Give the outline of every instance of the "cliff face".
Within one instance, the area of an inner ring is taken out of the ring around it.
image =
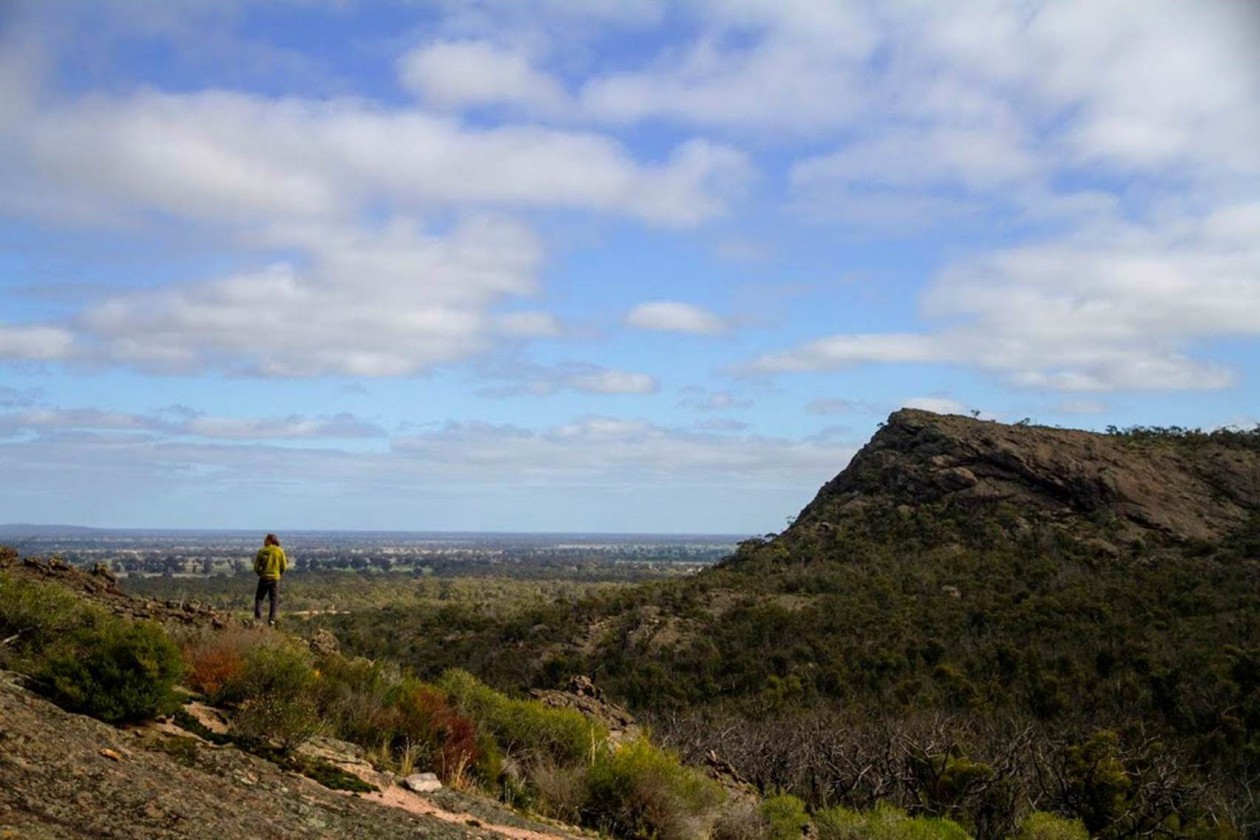
[[[842,473],[824,486],[784,536],[790,538],[828,527],[869,510],[893,507],[912,511],[926,504],[942,504],[975,511],[976,516],[1000,506],[1015,513],[1019,521],[1088,528],[1106,522],[1108,538],[1119,541],[1139,539],[1160,544],[1221,541],[1260,510],[1260,454],[1253,435],[1104,434],[1018,424],[1012,425],[910,409],[895,412]]]

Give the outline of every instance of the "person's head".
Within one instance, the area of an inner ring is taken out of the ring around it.
[[[281,545],[276,535],[272,533],[268,533],[264,539],[264,545],[270,546],[272,545],[277,546]]]

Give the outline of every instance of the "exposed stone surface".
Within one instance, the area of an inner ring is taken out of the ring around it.
[[[402,786],[416,793],[428,793],[443,789],[443,785],[434,773],[428,772],[423,773],[415,773],[408,776],[400,782]]]
[[[1013,425],[911,409],[896,412],[842,472],[822,488],[785,535],[800,536],[832,529],[847,516],[871,507],[904,508],[905,513],[920,505],[942,502],[979,511],[1003,503],[1028,521],[1056,523],[1107,523],[1093,537],[1104,554],[1115,540],[1218,541],[1260,507],[1260,452],[1205,440],[1191,447],[1172,441],[1139,441],[1123,436],[1019,424]]]
[[[472,837],[478,833],[440,820],[379,805],[332,791],[233,747],[216,747],[197,740],[144,729],[123,730],[63,710],[22,688],[12,672],[0,672],[0,830],[25,838],[191,838],[224,837],[321,838]]]
[[[392,776],[375,771],[353,744],[316,737],[300,751],[329,761],[383,788],[377,793],[352,795],[330,789],[231,746],[215,746],[165,724],[118,729],[85,716],[68,713],[24,688],[18,674],[0,669],[0,837],[42,840],[183,838],[260,837],[294,840],[301,838],[512,838],[516,840],[564,840],[578,833],[521,818],[491,800],[446,789],[422,796],[394,785]]]
[[[586,716],[602,723],[608,728],[611,740],[618,743],[637,737],[641,731],[634,718],[627,710],[608,701],[603,693],[588,676],[573,676],[564,690],[547,690],[535,689],[530,692],[533,697],[549,707],[574,709]]]

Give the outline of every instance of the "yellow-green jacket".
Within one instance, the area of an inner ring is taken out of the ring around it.
[[[281,547],[273,545],[266,545],[257,552],[254,563],[254,569],[260,578],[278,580],[287,569],[287,559],[285,553]]]

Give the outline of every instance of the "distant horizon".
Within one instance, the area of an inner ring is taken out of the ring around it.
[[[259,529],[228,527],[161,527],[89,526],[64,523],[0,523],[0,535],[7,536],[9,532],[16,532],[24,528],[40,529],[49,532],[60,530],[69,532],[140,533],[176,534],[183,533],[218,533],[247,536],[274,533],[282,537],[286,534],[369,534],[476,536],[569,537],[640,537],[738,539],[747,538],[750,534],[740,533],[699,532],[611,531],[564,531],[456,530],[410,529],[301,528],[265,528]]]

